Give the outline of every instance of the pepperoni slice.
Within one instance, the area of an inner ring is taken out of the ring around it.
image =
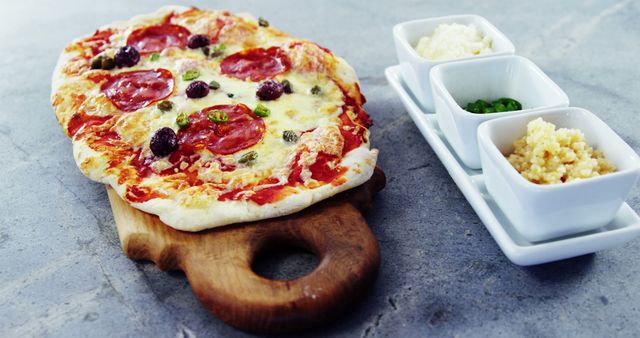
[[[178,133],[179,142],[182,148],[186,148],[201,149],[205,147],[215,154],[231,154],[254,145],[262,139],[265,129],[264,121],[260,118],[254,115],[250,109],[244,104],[238,104],[236,105],[217,105],[206,108],[189,116],[189,124],[188,128],[180,129]],[[212,122],[208,119],[208,112],[213,110],[223,110],[228,116],[228,122],[219,124]]]
[[[223,59],[220,65],[222,73],[245,81],[248,78],[253,81],[259,81],[285,72],[291,68],[291,63],[285,52],[278,47],[273,47],[266,49],[262,48],[258,48],[246,50],[230,55]]]
[[[152,103],[163,99],[169,96],[173,91],[175,82],[172,73],[165,69],[157,69],[153,70],[145,70],[125,72],[119,73],[108,78],[106,82],[102,84],[101,90],[114,105],[122,111],[129,112],[137,110],[147,106]]]
[[[130,45],[134,47],[142,54],[157,53],[169,47],[175,47],[184,48],[190,35],[190,31],[182,26],[165,23],[165,24],[141,28],[134,31],[127,37],[127,45]]]

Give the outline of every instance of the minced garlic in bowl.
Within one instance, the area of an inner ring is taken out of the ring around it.
[[[538,184],[554,184],[568,182],[575,180],[593,177],[613,172],[616,170],[615,166],[603,156],[601,152],[590,147],[585,141],[584,134],[578,129],[557,128],[554,124],[544,121],[541,117],[527,123],[527,135],[514,142],[514,152],[508,156],[508,160],[511,164],[525,179]]]
[[[484,35],[474,24],[465,25],[454,23],[450,24],[441,24],[437,26],[431,36],[422,36],[414,49],[423,57],[430,60],[434,60],[457,59],[472,56],[493,53],[491,37]]]

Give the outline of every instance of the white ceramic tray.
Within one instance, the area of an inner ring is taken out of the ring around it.
[[[399,96],[409,114],[438,157],[442,162],[457,185],[503,252],[514,263],[520,265],[532,265],[545,263],[587,254],[621,245],[640,235],[640,217],[628,204],[624,203],[612,222],[599,229],[579,234],[542,242],[530,242],[526,240],[516,231],[488,193],[484,184],[484,177],[481,170],[470,169],[464,166],[444,137],[437,124],[435,114],[424,112],[401,79],[400,66],[393,66],[385,69],[385,74],[391,86]]]

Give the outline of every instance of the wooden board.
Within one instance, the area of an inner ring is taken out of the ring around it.
[[[205,307],[225,322],[241,329],[255,332],[268,333],[299,331],[322,324],[340,315],[348,304],[360,297],[374,281],[379,268],[380,260],[378,243],[360,213],[371,206],[373,195],[385,186],[385,174],[377,168],[373,177],[364,185],[338,195],[295,214],[274,219],[228,226],[194,233],[178,231],[162,223],[157,216],[148,214],[133,208],[121,199],[111,188],[107,189],[120,239],[125,254],[132,259],[153,261],[161,270],[183,270],[197,297]],[[257,275],[251,267],[255,257],[267,248],[278,245],[301,246],[315,253],[319,258],[319,264],[311,273],[293,280],[272,280]]]

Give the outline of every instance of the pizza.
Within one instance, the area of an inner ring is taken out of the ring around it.
[[[153,13],[104,26],[91,35],[72,41],[62,52],[52,78],[52,105],[59,122],[72,141],[74,157],[79,168],[90,179],[110,185],[124,200],[137,209],[158,215],[164,223],[179,230],[194,231],[235,223],[259,220],[293,213],[338,193],[366,182],[374,172],[378,151],[370,147],[368,127],[373,123],[362,106],[364,102],[354,70],[341,58],[328,49],[307,40],[298,39],[273,28],[268,21],[228,12],[171,6],[161,8]]]

